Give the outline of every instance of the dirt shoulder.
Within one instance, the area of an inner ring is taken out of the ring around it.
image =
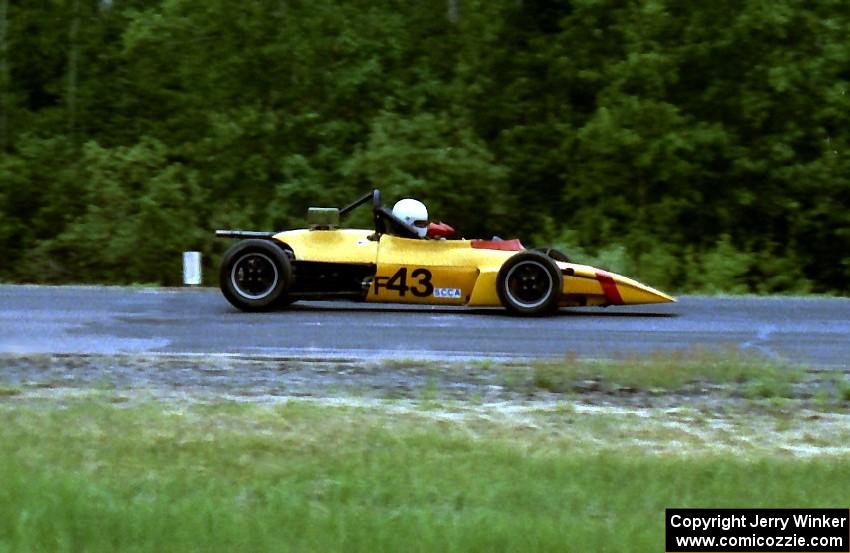
[[[618,448],[665,453],[770,453],[806,457],[850,454],[850,402],[843,391],[844,374],[817,373],[788,376],[788,382],[775,383],[776,371],[767,382],[756,380],[721,382],[686,380],[672,389],[657,385],[618,384],[609,366],[596,378],[591,369],[568,373],[573,380],[552,386],[552,366],[531,362],[446,362],[412,360],[368,361],[349,359],[304,360],[260,357],[139,355],[0,355],[0,403],[72,401],[76,398],[98,396],[118,405],[140,401],[165,403],[169,409],[185,404],[231,402],[272,405],[298,400],[335,408],[379,411],[384,415],[420,417],[461,425],[472,432],[482,425],[524,429],[539,436],[565,437],[593,449]]]

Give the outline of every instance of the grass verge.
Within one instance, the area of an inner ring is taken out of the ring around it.
[[[626,445],[621,435],[634,427],[600,417],[584,417],[571,408],[549,410],[542,419],[451,418],[370,407],[330,406],[294,400],[281,405],[228,403],[186,404],[137,401],[117,405],[103,391],[81,399],[0,403],[0,551],[638,551],[663,551],[663,508],[676,506],[789,507],[840,505],[850,496],[850,463],[843,456],[803,459],[769,454],[659,453]]]
[[[804,377],[804,370],[799,367],[732,350],[719,352],[711,350],[690,349],[678,352],[666,352],[642,357],[608,360],[592,360],[571,358],[555,361],[542,361],[531,364],[531,380],[520,378],[522,369],[509,369],[506,373],[506,382],[509,387],[529,386],[558,393],[577,392],[593,389],[609,391],[621,388],[674,391],[679,390],[689,385],[702,384],[718,385],[735,384],[742,394],[751,397],[786,397],[790,394],[792,386]]]

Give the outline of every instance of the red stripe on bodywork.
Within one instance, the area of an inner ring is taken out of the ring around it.
[[[482,240],[473,239],[470,242],[472,248],[479,249],[487,249],[507,251],[521,251],[525,249],[519,239],[501,240]]]
[[[615,305],[623,305],[624,303],[616,284],[611,274],[605,271],[597,270],[596,273],[596,277],[600,284],[609,303]]]

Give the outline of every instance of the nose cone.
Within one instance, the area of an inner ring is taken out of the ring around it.
[[[658,290],[635,281],[631,283],[624,283],[619,286],[620,290],[620,294],[624,305],[637,304],[647,304],[677,302],[675,298],[664,293]]]
[[[630,278],[598,269],[594,269],[595,275],[609,304],[614,305],[625,305],[648,304],[676,302],[675,298]]]

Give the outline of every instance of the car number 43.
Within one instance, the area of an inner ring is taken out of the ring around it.
[[[416,268],[410,272],[410,279],[408,279],[408,268],[402,267],[393,275],[389,277],[383,276],[376,276],[374,282],[375,294],[378,294],[381,288],[391,291],[397,292],[402,298],[409,292],[418,297],[424,297],[432,295],[434,291],[434,287],[431,281],[432,277],[432,273],[428,270],[424,268]]]

